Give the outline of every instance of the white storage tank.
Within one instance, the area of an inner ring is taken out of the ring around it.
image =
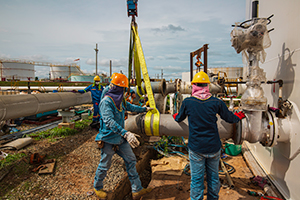
[[[67,80],[72,75],[81,75],[83,74],[79,67],[78,67],[74,65],[50,65],[50,74],[51,80],[62,79]]]
[[[1,81],[7,81],[14,80],[27,81],[29,77],[31,79],[29,80],[34,80],[35,76],[35,72],[34,65],[33,63],[24,63],[17,61],[1,61],[0,59],[1,78]]]

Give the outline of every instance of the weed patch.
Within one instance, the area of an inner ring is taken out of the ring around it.
[[[13,154],[10,154],[4,159],[0,161],[0,170],[7,166],[11,165],[12,164],[18,160],[22,159],[21,158],[26,156],[26,154],[24,153],[17,153]]]
[[[56,138],[63,138],[67,136],[75,135],[76,134],[80,131],[87,127],[88,127],[91,122],[90,118],[86,120],[76,121],[75,124],[75,129],[71,129],[67,127],[58,128],[58,127],[44,131],[39,132],[31,134],[30,133],[30,137],[32,137],[36,140],[45,139],[47,138],[50,139],[50,142],[56,141],[55,137]]]

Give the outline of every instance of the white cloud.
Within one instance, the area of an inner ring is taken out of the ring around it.
[[[160,66],[156,66],[152,68],[158,70],[163,70],[164,73],[169,72],[182,72],[187,71],[190,69],[185,69],[181,67],[177,66],[166,66],[164,67]]]
[[[120,1],[116,5],[115,1],[100,0],[88,1],[75,0],[71,1],[60,1],[56,0],[48,1],[31,0],[25,1],[14,0],[6,1],[1,0],[0,17],[5,20],[0,20],[0,57],[31,59],[35,61],[51,62],[56,64],[73,62],[76,58],[80,58],[79,64],[84,72],[91,73],[95,72],[95,44],[98,43],[99,52],[98,57],[98,70],[109,73],[110,60],[112,60],[113,71],[120,71],[127,72],[128,64],[130,26],[131,18],[127,17],[126,1]],[[209,66],[221,64],[228,65],[242,65],[241,56],[236,54],[231,46],[230,39],[231,24],[244,20],[245,1],[237,0],[226,1],[222,0],[209,1],[201,0],[196,1],[192,0],[181,1],[177,0],[151,0],[151,1],[138,1],[138,16],[136,20],[138,24],[138,29],[148,68],[150,74],[160,74],[160,69],[153,66],[159,66],[164,69],[166,77],[174,72],[189,71],[189,53],[199,48],[204,44],[209,43],[208,58]]]
[[[152,30],[156,32],[170,32],[174,33],[180,31],[185,31],[185,29],[180,26],[172,25],[174,24],[168,24],[170,25],[159,27],[161,28],[153,28]]]

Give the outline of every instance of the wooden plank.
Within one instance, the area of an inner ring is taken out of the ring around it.
[[[38,173],[39,174],[46,174],[53,173],[56,161],[54,158],[54,162],[45,164],[42,165],[47,166],[45,168],[41,168]]]

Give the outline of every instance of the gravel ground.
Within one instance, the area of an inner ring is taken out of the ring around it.
[[[67,137],[51,143],[48,139],[33,142],[30,146],[20,151],[25,153],[27,157],[14,165],[10,172],[0,183],[0,198],[3,199],[97,199],[95,194],[88,196],[87,192],[93,191],[93,183],[94,175],[100,159],[100,151],[96,148],[97,146],[94,141],[97,131],[88,128],[76,135]],[[124,162],[122,158],[115,154],[113,158],[112,165],[104,182],[104,190],[110,192],[113,190],[116,185],[122,178],[126,174]],[[47,155],[46,159],[56,159],[55,173],[46,175],[39,175],[35,172],[31,172],[33,168],[38,167],[28,164],[29,156],[33,153],[38,153],[41,155]],[[150,180],[151,172],[146,170],[140,175],[145,188],[147,186],[143,180]],[[135,152],[138,158],[143,151],[136,148]],[[13,151],[6,150],[7,153],[13,153]],[[125,198],[130,200],[130,197]]]

